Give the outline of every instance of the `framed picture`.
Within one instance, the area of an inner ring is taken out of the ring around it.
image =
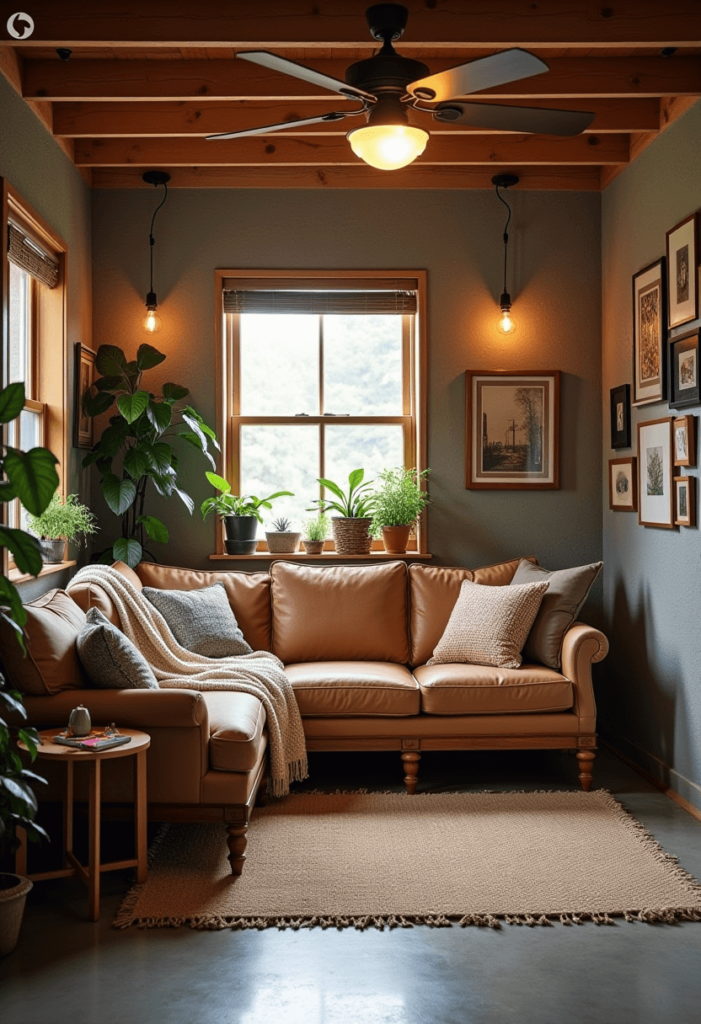
[[[96,352],[81,343],[75,343],[74,397],[74,448],[89,449],[93,447],[93,418],[83,415],[82,397],[87,389],[92,385],[94,379]]]
[[[615,449],[631,448],[631,419],[630,384],[624,384],[610,390],[611,430],[611,441],[610,448]]]
[[[675,521],[675,525],[687,526],[692,527],[696,525],[695,520],[695,501],[694,486],[695,478],[686,476],[674,477],[675,497],[675,508],[676,512]]]
[[[466,462],[466,488],[473,489],[559,489],[560,371],[512,372],[508,371],[466,372],[467,427]]]
[[[674,525],[674,506],[672,460],[672,417],[667,417],[646,422],[638,423],[638,491],[639,499],[638,520],[640,525],[673,529]]]
[[[633,512],[638,511],[637,468],[637,458],[633,456],[609,460],[609,508],[614,511]]]
[[[664,345],[666,333],[665,272],[665,261],[664,257],[633,275],[633,324],[634,328],[633,405],[641,405],[665,399],[665,376]]]
[[[698,255],[698,214],[694,213],[666,233],[667,249],[668,295],[668,324],[670,328],[695,320],[699,316],[698,303],[698,277],[697,273]]]
[[[673,426],[674,448],[674,466],[694,466],[696,461],[695,440],[695,417],[690,415],[674,418]]]
[[[699,331],[697,330],[672,338],[669,343],[669,406],[676,408],[699,404],[700,399],[699,382]]]

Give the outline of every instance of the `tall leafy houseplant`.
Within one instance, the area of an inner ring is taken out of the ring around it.
[[[169,540],[169,531],[161,520],[144,512],[149,481],[163,497],[178,496],[192,515],[194,501],[178,484],[178,460],[170,440],[180,439],[194,446],[216,467],[208,445],[219,448],[216,435],[192,406],[179,404],[190,394],[186,387],[169,382],[157,394],[142,387],[143,374],[164,362],[166,356],[147,344],[141,344],[134,360],[128,360],[120,347],[108,345],[99,346],[96,358],[96,369],[101,375],[83,397],[84,412],[91,417],[100,416],[116,405],[116,411],[98,442],[83,461],[83,466],[95,464],[101,475],[101,486],[106,503],[115,514],[121,517],[121,536],[102,556],[102,561],[121,560],[133,568],[141,560],[146,537],[163,544]]]

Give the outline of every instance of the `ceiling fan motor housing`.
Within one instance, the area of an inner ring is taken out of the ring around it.
[[[404,57],[394,52],[379,53],[374,56],[350,65],[345,72],[346,83],[376,95],[383,91],[394,91],[400,96],[405,94],[407,84],[430,75],[430,69],[422,62]]]
[[[378,4],[366,9],[366,17],[372,37],[380,42],[388,40],[395,41],[401,38],[407,23],[409,12],[407,8],[402,5],[394,4]]]

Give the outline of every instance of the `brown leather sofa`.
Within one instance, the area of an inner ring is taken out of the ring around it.
[[[576,751],[582,788],[590,789],[596,742],[591,666],[605,657],[609,645],[601,632],[578,622],[564,636],[561,673],[533,663],[514,670],[459,664],[427,666],[465,579],[486,585],[508,585],[520,560],[515,560],[474,570],[392,562],[375,565],[316,566],[276,560],[269,573],[207,572],[143,563],[135,571],[117,566],[135,585],[182,590],[223,583],[242,632],[254,649],[272,650],[281,660],[296,692],[310,751],[400,751],[408,793],[415,792],[422,751],[439,750],[562,748]],[[87,687],[69,643],[71,626],[56,651],[43,652],[66,687],[45,695],[29,694],[24,698],[30,722],[40,728],[64,724],[76,703],[87,705],[95,722],[146,729],[153,739],[148,754],[149,813],[152,820],[222,821],[226,826],[233,872],[241,873],[250,814],[265,773],[265,710],[254,696],[230,691],[202,693],[192,690],[100,690]],[[120,760],[105,764],[105,798],[117,802],[130,799],[132,781]],[[79,583],[69,588],[70,597],[82,610],[97,606],[115,623],[117,614],[101,588]],[[29,636],[30,660],[37,657],[36,643]]]

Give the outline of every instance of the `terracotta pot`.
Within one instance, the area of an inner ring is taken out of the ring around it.
[[[382,537],[386,553],[399,554],[404,554],[406,553],[411,531],[411,525],[393,526],[382,527]]]
[[[323,553],[324,540],[318,541],[304,539],[302,542],[304,546],[305,550],[308,555],[319,555]]]
[[[226,534],[225,546],[227,554],[234,554],[251,555],[255,553],[257,546],[257,536],[258,521],[255,516],[224,516],[223,520]]]
[[[266,539],[268,544],[268,548],[271,553],[295,553],[298,549],[301,536],[300,532],[266,532]]]
[[[42,538],[39,542],[43,561],[50,564],[60,563],[66,560],[66,545],[67,543],[65,539],[46,539]]]
[[[368,531],[372,522],[372,518],[356,518],[332,517],[332,529],[336,551],[340,554],[368,554],[370,550],[372,539]]]
[[[9,873],[2,873],[0,877],[0,956],[7,955],[15,949],[19,936],[24,910],[27,895],[33,886],[32,882],[25,877]]]

